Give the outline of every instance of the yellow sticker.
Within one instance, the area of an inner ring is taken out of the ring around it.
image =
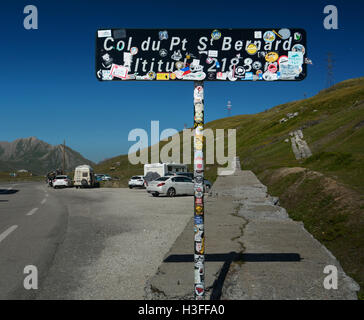
[[[174,73],[170,73],[170,79],[172,80],[176,79],[176,74]]]
[[[194,145],[196,150],[202,150],[203,146],[203,140],[201,139],[196,138],[194,141]]]
[[[156,81],[157,80],[169,80],[170,76],[170,74],[168,73],[157,73]]]
[[[256,45],[255,44],[251,44],[247,47],[246,52],[247,50],[248,54],[253,55],[257,53],[258,49]]]
[[[197,215],[201,215],[203,212],[203,207],[201,206],[196,206],[196,210],[195,208]]]
[[[204,254],[205,250],[204,242],[204,238],[203,237],[201,247],[199,251],[200,254]]]
[[[274,52],[269,52],[265,57],[266,61],[272,63],[278,60],[279,56],[278,53]]]

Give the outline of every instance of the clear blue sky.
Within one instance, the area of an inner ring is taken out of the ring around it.
[[[279,104],[303,98],[305,92],[309,97],[323,89],[326,83],[326,60],[328,50],[333,53],[335,61],[335,82],[364,75],[363,56],[364,4],[362,0],[340,1],[320,1],[316,0],[294,1],[246,1],[114,1],[32,1],[2,1],[0,16],[1,34],[0,141],[10,141],[22,137],[35,136],[51,144],[60,144],[65,138],[69,146],[94,161],[126,153],[133,143],[127,141],[129,130],[136,128],[143,128],[149,131],[151,120],[159,120],[161,130],[168,128],[183,129],[184,123],[191,127],[193,116],[193,82],[180,83],[136,82],[97,82],[94,69],[95,31],[99,28],[245,28],[293,27],[306,29],[308,37],[308,56],[315,64],[308,69],[308,77],[302,82],[257,83],[249,82],[207,82],[205,86],[206,98],[205,102],[206,122],[227,116],[226,105],[228,100],[232,100],[232,115],[256,113]],[[37,5],[39,13],[39,30],[25,30],[23,26],[23,8],[29,4]],[[323,10],[326,4],[336,5],[339,13],[339,30],[325,30],[323,26]]]

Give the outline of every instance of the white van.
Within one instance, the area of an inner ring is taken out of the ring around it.
[[[75,168],[74,181],[74,185],[76,188],[83,187],[93,187],[96,185],[96,181],[93,169],[88,165],[80,165]]]
[[[184,172],[188,172],[188,166],[184,164],[170,163],[155,163],[153,164],[145,164],[144,167],[144,178],[148,181],[154,180],[158,178],[159,177],[163,177],[167,175],[174,175],[175,173]],[[147,179],[150,177],[152,179]]]

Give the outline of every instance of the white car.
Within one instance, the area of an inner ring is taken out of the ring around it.
[[[71,179],[68,176],[64,175],[59,175],[55,177],[52,183],[53,183],[53,186],[55,189],[63,187],[72,187],[73,184]]]
[[[194,195],[195,191],[194,190],[194,183],[191,178],[180,176],[165,176],[157,179],[148,183],[147,192],[152,194],[155,197],[162,195],[166,195],[170,197],[173,197],[177,195]]]
[[[145,181],[143,176],[139,175],[137,176],[132,176],[129,180],[128,185],[130,189],[134,188],[135,187],[145,187]]]

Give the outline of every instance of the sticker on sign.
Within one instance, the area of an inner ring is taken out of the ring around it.
[[[98,37],[102,38],[105,37],[110,37],[111,35],[111,30],[98,30]]]
[[[117,81],[123,80],[148,81],[236,81],[301,81],[307,76],[307,64],[303,62],[307,57],[306,31],[302,29],[273,28],[271,29],[130,29],[101,29],[96,32],[96,75],[99,81]],[[270,66],[268,71],[268,63],[277,63],[277,66]],[[147,75],[151,73],[156,74],[155,78]],[[282,70],[278,70],[278,65],[282,65]],[[106,70],[111,70],[109,75]],[[299,38],[295,35],[300,34]]]
[[[113,64],[111,70],[110,74],[112,77],[116,77],[122,79],[126,79],[128,74],[128,69],[126,67],[119,65]]]

